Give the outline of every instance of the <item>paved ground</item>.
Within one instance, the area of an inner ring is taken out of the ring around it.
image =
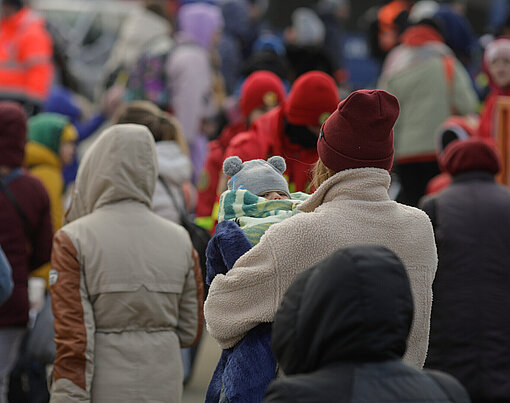
[[[206,390],[220,356],[221,351],[215,340],[205,331],[200,345],[192,377],[189,383],[185,386],[182,403],[203,403],[205,398]]]

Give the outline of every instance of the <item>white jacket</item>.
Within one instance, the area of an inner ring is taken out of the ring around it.
[[[191,181],[192,169],[191,160],[181,150],[177,143],[173,141],[162,141],[156,143],[156,150],[158,159],[159,173],[159,178],[156,182],[152,203],[152,210],[158,215],[174,222],[180,224],[179,213],[179,209],[185,209],[181,187],[185,181]],[[165,182],[179,206],[175,206],[172,199],[161,182],[162,179]]]
[[[422,367],[426,358],[432,298],[432,285],[437,265],[437,255],[432,226],[428,217],[423,211],[390,200],[387,193],[390,183],[390,176],[387,171],[375,168],[364,168],[341,171],[322,184],[310,198],[299,207],[306,213],[297,215],[269,228],[256,246],[240,258],[226,275],[217,275],[211,285],[204,309],[208,331],[218,341],[222,348],[232,347],[252,328],[262,322],[272,322],[283,295],[297,274],[325,258],[339,248],[360,244],[375,244],[387,247],[399,256],[408,270],[415,304],[415,316],[404,361],[418,367]]]

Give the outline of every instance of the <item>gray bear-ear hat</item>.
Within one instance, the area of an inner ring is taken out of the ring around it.
[[[230,177],[228,184],[228,190],[245,189],[257,195],[270,191],[283,191],[290,197],[289,187],[287,182],[283,175],[286,169],[286,164],[284,159],[280,156],[273,156],[266,161],[262,159],[257,159],[244,162],[237,156],[233,156],[226,159],[223,164],[223,172]]]

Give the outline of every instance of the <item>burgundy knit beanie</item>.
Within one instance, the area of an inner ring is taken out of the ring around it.
[[[478,138],[470,138],[462,141],[456,140],[449,144],[441,155],[439,161],[442,170],[453,176],[466,172],[475,171],[484,171],[495,175],[501,170],[501,162],[499,154],[495,147],[490,144],[486,141]]]
[[[0,101],[0,165],[7,166],[13,168],[20,167],[23,163],[26,138],[26,115],[23,108],[17,103],[9,101]]]
[[[320,126],[335,109],[339,100],[338,92],[336,84],[332,77],[323,72],[317,71],[310,71],[300,76],[293,84],[284,108],[286,118],[290,124],[302,126]]]
[[[391,170],[394,152],[393,137],[393,127],[399,115],[399,104],[397,98],[386,91],[378,90],[360,90],[352,93],[338,105],[337,109],[327,120],[322,127],[317,146],[319,156],[325,166],[336,172],[348,169],[370,167]]]

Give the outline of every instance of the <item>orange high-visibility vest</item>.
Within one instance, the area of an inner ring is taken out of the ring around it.
[[[52,81],[54,68],[52,62],[53,47],[51,38],[44,26],[44,20],[38,16],[31,10],[24,8],[11,17],[3,18],[0,22],[0,99],[7,99],[25,102],[42,103],[47,98]]]

